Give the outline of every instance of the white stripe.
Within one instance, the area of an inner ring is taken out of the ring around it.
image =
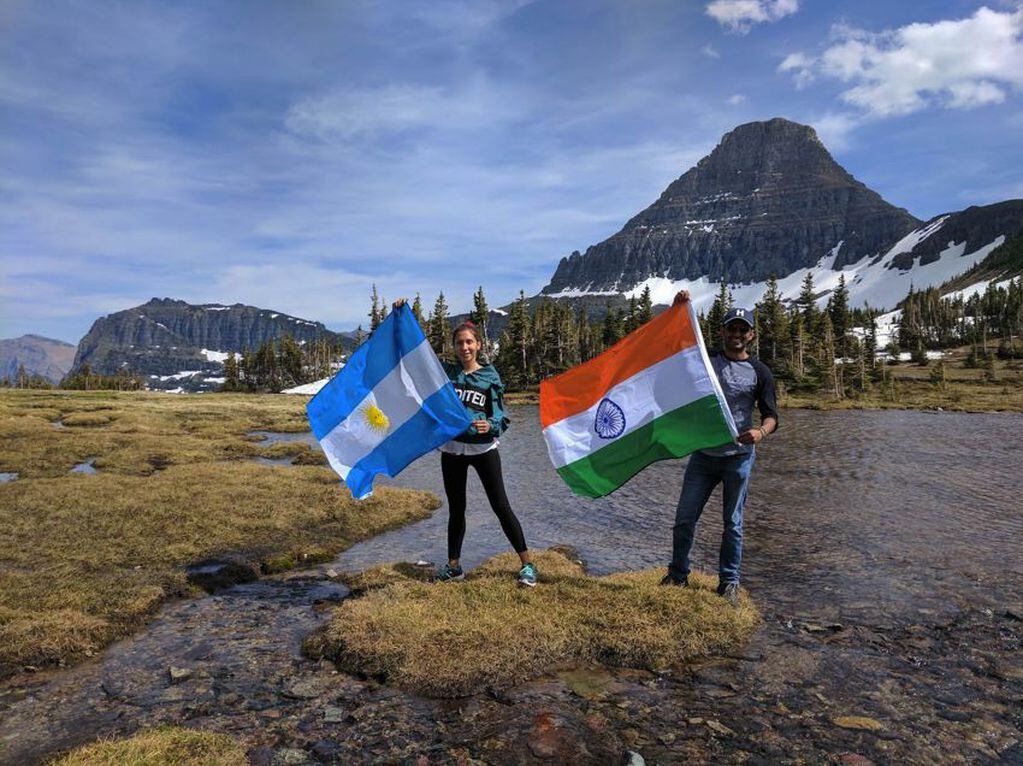
[[[685,303],[688,310],[690,323],[694,330],[706,370],[710,371],[710,376],[720,409],[725,420],[726,424],[734,439],[738,437],[738,430],[717,375],[710,360],[692,300]]]
[[[331,466],[344,480],[353,466],[378,446],[420,410],[423,402],[448,382],[448,378],[428,342],[424,340],[404,357],[360,402],[351,413],[319,442]],[[387,429],[377,429],[370,426],[365,413],[369,406],[377,406],[389,420]]]
[[[625,429],[619,438],[647,424],[664,414],[699,399],[715,393],[716,376],[705,364],[701,348],[691,346],[644,369],[610,389],[603,398],[609,399],[623,409],[626,420]],[[602,438],[595,431],[595,417],[599,402],[584,411],[567,417],[550,425],[543,431],[551,461],[557,469],[585,457],[616,440]]]

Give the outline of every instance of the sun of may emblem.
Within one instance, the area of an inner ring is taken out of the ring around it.
[[[624,432],[626,424],[625,415],[621,407],[609,399],[605,398],[599,403],[595,416],[594,428],[598,436],[604,439],[611,439],[619,437]]]
[[[363,412],[366,422],[372,430],[383,432],[387,430],[389,426],[389,419],[385,413],[375,404],[370,403],[363,408]]]

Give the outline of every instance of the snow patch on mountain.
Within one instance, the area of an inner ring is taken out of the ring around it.
[[[201,352],[205,357],[207,361],[220,363],[223,364],[231,352],[226,352],[211,350],[203,348]]]
[[[914,247],[938,231],[946,216],[906,235],[879,258],[874,254],[865,256],[856,262],[838,270],[834,268],[841,242],[812,267],[797,270],[777,280],[782,300],[790,301],[798,297],[807,274],[812,274],[815,293],[819,293],[818,304],[823,305],[844,275],[851,306],[893,307],[906,296],[911,288],[917,289],[938,286],[979,263],[1006,240],[1004,234],[972,253],[965,253],[965,242],[950,242],[935,261],[906,270],[893,269],[890,264],[897,255],[912,251]],[[660,276],[647,278],[624,293],[625,298],[639,297],[645,288],[649,287],[653,304],[670,304],[675,294],[682,289],[689,290],[697,312],[709,310],[722,284],[703,277],[696,280],[673,280]],[[749,307],[761,300],[766,288],[766,281],[729,285],[735,304]],[[592,291],[585,289],[569,289],[549,296],[553,298],[614,295],[614,291]],[[978,291],[987,288],[984,282],[968,289]]]

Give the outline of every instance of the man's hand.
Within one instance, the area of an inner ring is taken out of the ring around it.
[[[673,301],[673,305],[680,305],[685,303],[690,300],[690,293],[686,290],[680,290],[675,296]]]
[[[739,443],[747,445],[757,445],[764,437],[764,432],[762,428],[758,427],[749,429],[740,434],[737,439]]]
[[[473,426],[478,434],[485,434],[489,432],[491,428],[489,421],[485,420],[477,420],[473,422]]]
[[[406,298],[398,298],[392,305],[392,309],[397,310],[407,302]]]

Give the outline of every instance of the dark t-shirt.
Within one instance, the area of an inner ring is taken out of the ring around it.
[[[761,419],[772,417],[778,421],[775,387],[773,376],[769,368],[753,356],[741,361],[731,360],[719,349],[709,352],[710,361],[715,370],[739,434],[753,427],[753,406],[758,406]],[[728,444],[700,451],[709,456],[728,456],[751,453],[754,449],[753,445],[736,444]]]

